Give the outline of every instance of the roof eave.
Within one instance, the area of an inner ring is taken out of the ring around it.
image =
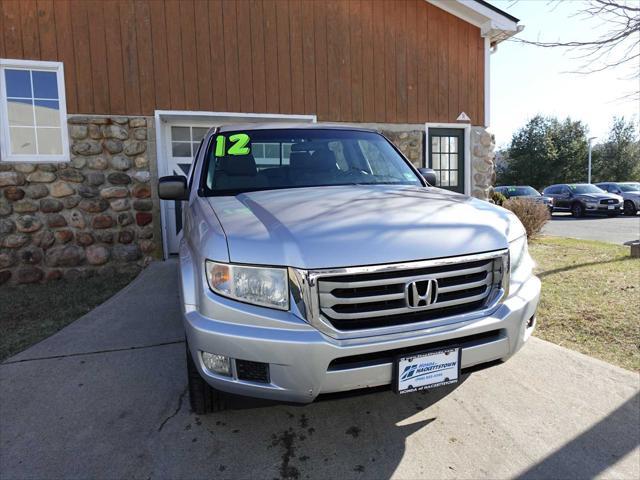
[[[488,38],[491,44],[495,45],[519,33],[524,27],[519,24],[519,19],[505,12],[482,0],[425,0],[430,3],[467,22],[474,25],[480,29],[482,36]]]

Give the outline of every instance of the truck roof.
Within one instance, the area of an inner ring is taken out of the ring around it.
[[[227,124],[220,127],[220,132],[224,133],[225,132],[245,130],[271,130],[276,129],[280,130],[293,129],[327,129],[378,132],[374,129],[366,128],[356,126],[340,124],[322,123],[298,123],[276,122],[265,122],[263,123],[249,123]]]

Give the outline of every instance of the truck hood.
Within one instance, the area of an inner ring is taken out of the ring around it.
[[[291,266],[307,269],[313,269],[382,264],[471,254],[507,248],[508,241],[523,236],[523,226],[511,212],[483,201],[435,188],[378,185],[372,186],[359,185],[303,188],[250,192],[231,197],[209,197],[209,202],[220,222],[227,238],[230,261],[238,263]]]

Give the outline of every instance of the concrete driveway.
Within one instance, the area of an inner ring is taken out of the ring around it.
[[[4,479],[45,478],[355,478],[582,478],[599,477],[639,479],[640,475],[640,426],[639,375],[536,339],[506,364],[467,377],[458,388],[447,392],[399,396],[385,392],[319,402],[305,407],[282,405],[241,409],[200,417],[189,412],[186,385],[184,351],[179,315],[175,262],[153,263],[134,283],[103,305],[55,335],[0,365],[0,477]]]
[[[597,240],[612,243],[622,244],[628,241],[640,239],[640,214],[634,217],[626,216],[621,216],[610,218],[603,216],[589,216],[577,219],[572,217],[570,213],[554,213],[551,219],[543,229],[543,234],[552,236],[567,237],[590,240]]]

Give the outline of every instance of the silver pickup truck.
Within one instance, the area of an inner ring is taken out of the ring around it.
[[[374,130],[317,124],[289,125],[275,123],[226,126],[209,131],[202,142],[188,177],[162,177],[159,182],[160,198],[182,202],[184,233],[180,245],[180,286],[187,345],[187,362],[191,407],[197,414],[226,409],[237,395],[307,404],[323,394],[389,385],[398,395],[456,383],[462,374],[504,361],[521,348],[534,329],[541,282],[533,275],[524,227],[512,213],[489,203],[437,188],[433,170],[415,169],[393,144]]]

